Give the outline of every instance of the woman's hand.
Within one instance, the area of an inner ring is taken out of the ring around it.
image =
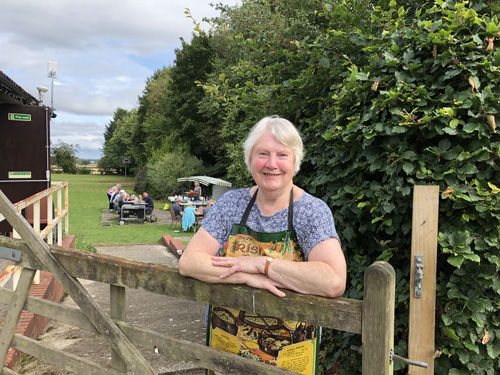
[[[283,288],[285,287],[278,282],[261,274],[247,274],[246,281],[246,285],[255,288],[261,289],[265,289],[278,296],[279,297],[284,297],[287,295],[282,291],[277,288]]]
[[[226,257],[212,256],[212,266],[229,268],[224,273],[219,276],[222,279],[226,278],[238,272],[242,274],[240,275],[244,280],[245,284],[251,287],[262,289],[265,289],[280,297],[285,297],[285,293],[278,289],[284,287],[283,285],[276,281],[263,275],[263,273],[266,261],[266,257],[261,256],[253,257],[246,256],[236,257]]]

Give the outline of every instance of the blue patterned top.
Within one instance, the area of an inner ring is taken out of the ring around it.
[[[326,203],[304,191],[302,196],[294,202],[293,217],[293,226],[297,234],[297,238],[306,260],[311,249],[319,243],[331,237],[335,238],[340,240],[336,231],[332,213]],[[217,200],[212,209],[202,221],[203,226],[220,244],[219,253],[221,252],[230,234],[233,224],[240,222],[244,212],[251,199],[250,188],[244,188],[227,192]],[[264,216],[256,204],[254,204],[249,215],[246,225],[254,231],[270,233],[288,230],[288,207],[270,216]]]

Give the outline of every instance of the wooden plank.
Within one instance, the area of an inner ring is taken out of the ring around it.
[[[156,374],[156,373],[138,350],[106,314],[95,301],[85,288],[81,285],[79,281],[71,276],[52,255],[48,246],[37,234],[29,224],[13,206],[3,192],[0,189],[0,210],[14,228],[20,233],[23,240],[28,246],[29,250],[28,252],[33,254],[59,282],[72,298],[84,313],[93,323],[101,334],[107,338],[112,348],[117,351],[132,371],[138,374]]]
[[[17,327],[17,324],[30,290],[36,270],[24,268],[22,271],[16,290],[11,296],[9,303],[8,311],[5,318],[5,322],[0,333],[0,364],[4,364],[13,337]]]
[[[94,333],[99,333],[95,327],[86,316],[82,313],[80,309],[68,306],[55,302],[41,298],[32,296],[28,296],[23,308],[24,310],[65,323]],[[14,291],[2,287],[0,290],[0,302],[9,301]]]
[[[210,284],[180,275],[177,267],[170,267],[140,262],[108,255],[86,252],[53,246],[49,246],[51,253],[71,276],[149,292],[194,301],[237,308],[248,311],[316,324],[321,326],[354,333],[361,334],[361,317],[363,302],[358,300],[343,298],[329,298],[295,293],[287,290],[287,296],[283,298],[278,297],[266,291],[253,288],[242,285]],[[37,259],[25,253],[27,247],[21,241],[10,238],[0,237],[0,246],[16,249],[23,252],[23,258],[19,264],[35,268],[46,269]]]
[[[363,375],[386,375],[393,374],[393,364],[390,355],[394,347],[394,325],[395,303],[395,272],[392,266],[385,262],[375,262],[365,271],[364,283],[362,349],[362,371]]]
[[[410,291],[409,335],[408,352],[409,359],[427,363],[429,368],[423,368],[409,365],[408,374],[415,375],[429,375],[434,374],[435,328],[436,271],[437,267],[437,247],[439,200],[439,186],[415,186],[413,204],[411,262]],[[423,256],[422,298],[414,297],[415,277],[415,259],[416,255]]]
[[[126,289],[123,287],[112,285],[110,285],[110,317],[115,321],[119,321],[126,322]],[[121,359],[119,355],[116,351],[112,350],[111,363],[112,368],[122,372],[127,372],[127,367],[125,362]]]
[[[169,358],[189,363],[197,367],[207,368],[223,374],[248,375],[285,375],[298,374],[294,372],[279,368],[260,362],[198,344],[185,340],[172,338],[163,336],[153,331],[132,327],[122,322],[117,323],[131,340],[135,344],[148,350],[158,349],[159,354],[164,355],[168,354]]]
[[[12,344],[14,348],[39,359],[45,362],[64,370],[70,371],[78,375],[125,375],[124,373],[111,369],[105,368],[91,361],[49,346],[40,342],[19,334],[15,334]]]

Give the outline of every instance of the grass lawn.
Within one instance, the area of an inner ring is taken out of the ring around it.
[[[167,228],[171,225],[151,223],[147,222],[140,225],[123,225],[101,226],[101,220],[102,210],[108,208],[107,191],[114,185],[121,183],[123,189],[129,193],[139,195],[133,191],[135,181],[128,175],[126,183],[124,176],[84,175],[52,174],[52,182],[68,181],[69,191],[69,233],[76,236],[77,240],[96,245],[155,243],[159,242],[162,236],[168,234],[174,236],[180,235]],[[163,208],[165,201],[155,201],[155,211]],[[192,232],[184,232],[181,236],[193,236]]]

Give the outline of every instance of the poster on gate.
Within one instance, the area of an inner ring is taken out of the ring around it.
[[[317,375],[317,366],[319,346],[319,329],[313,325],[284,319],[254,314],[226,307],[217,307],[211,306],[208,313],[207,346],[290,370],[306,375]],[[216,374],[209,370],[207,374]]]

